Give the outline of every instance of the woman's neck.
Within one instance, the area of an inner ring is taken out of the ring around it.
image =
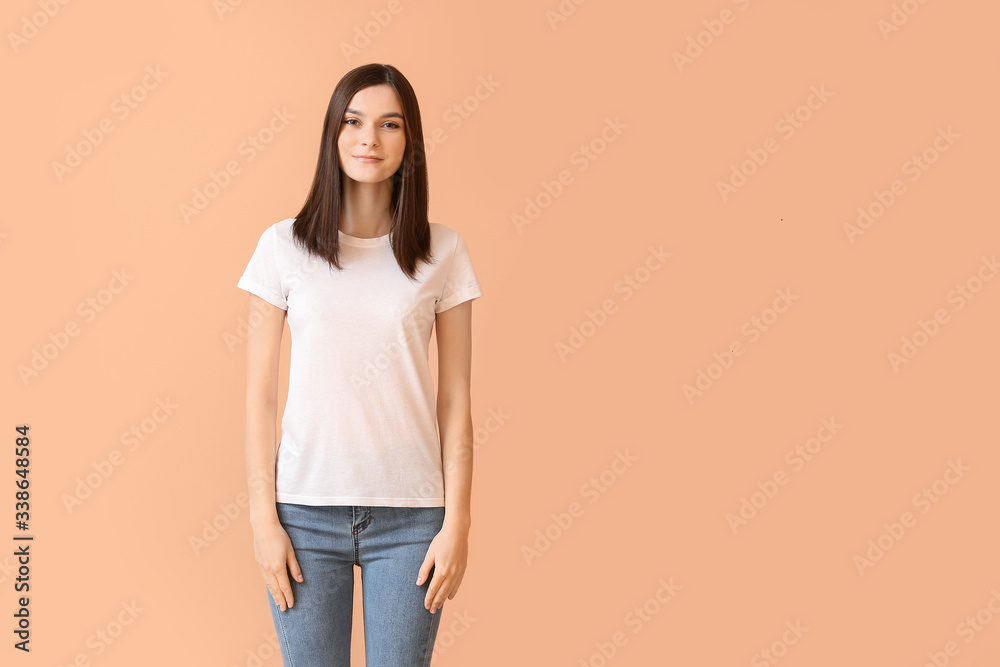
[[[390,179],[377,183],[360,182],[344,177],[343,180],[344,188],[340,214],[339,228],[346,234],[361,238],[374,238],[386,235],[390,230],[392,215],[390,208],[392,191],[392,183]]]

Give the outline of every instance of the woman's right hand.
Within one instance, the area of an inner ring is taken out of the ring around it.
[[[288,574],[289,569],[299,583],[303,582],[303,577],[289,537],[279,521],[275,519],[253,527],[255,558],[271,596],[282,612],[293,605],[294,601]]]

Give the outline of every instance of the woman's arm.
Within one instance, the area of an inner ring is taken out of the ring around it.
[[[275,461],[276,451],[275,430],[280,346],[286,311],[271,304],[254,294],[250,294],[250,312],[261,315],[259,324],[250,326],[247,342],[246,403],[245,428],[245,460],[250,506],[249,515],[252,526],[278,522],[275,501]]]
[[[437,416],[441,438],[445,493],[445,524],[468,531],[471,525],[471,492],[473,461],[473,429],[471,411],[472,300],[468,300],[436,315],[438,361],[439,365],[438,380]]]
[[[470,387],[471,365],[471,327],[472,299],[436,315],[438,359],[439,363],[437,415],[441,439],[445,497],[445,516],[442,528],[429,545],[427,554],[419,570],[416,585],[423,585],[433,566],[434,574],[425,596],[424,606],[433,614],[442,607],[445,599],[454,599],[466,571],[468,554],[468,536],[471,525],[471,495],[473,440]]]

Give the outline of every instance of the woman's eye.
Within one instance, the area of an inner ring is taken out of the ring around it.
[[[396,123],[391,121],[387,121],[382,127],[389,126],[391,127],[388,129],[399,129],[400,125]],[[343,121],[346,124],[359,123],[358,119],[352,118],[348,118]]]

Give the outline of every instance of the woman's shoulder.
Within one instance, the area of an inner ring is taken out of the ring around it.
[[[287,218],[271,224],[262,234],[271,236],[276,249],[287,252],[294,251],[297,246],[294,241],[293,226],[296,218]]]
[[[431,233],[431,247],[432,253],[436,256],[449,256],[458,245],[460,234],[457,230],[445,224],[433,222],[429,222]]]
[[[444,224],[435,222],[429,222],[430,230],[431,228],[432,237],[437,236],[444,237],[456,233],[456,230]]]
[[[292,226],[295,221],[295,218],[286,218],[271,225],[270,229],[277,235],[282,238],[292,238]]]

